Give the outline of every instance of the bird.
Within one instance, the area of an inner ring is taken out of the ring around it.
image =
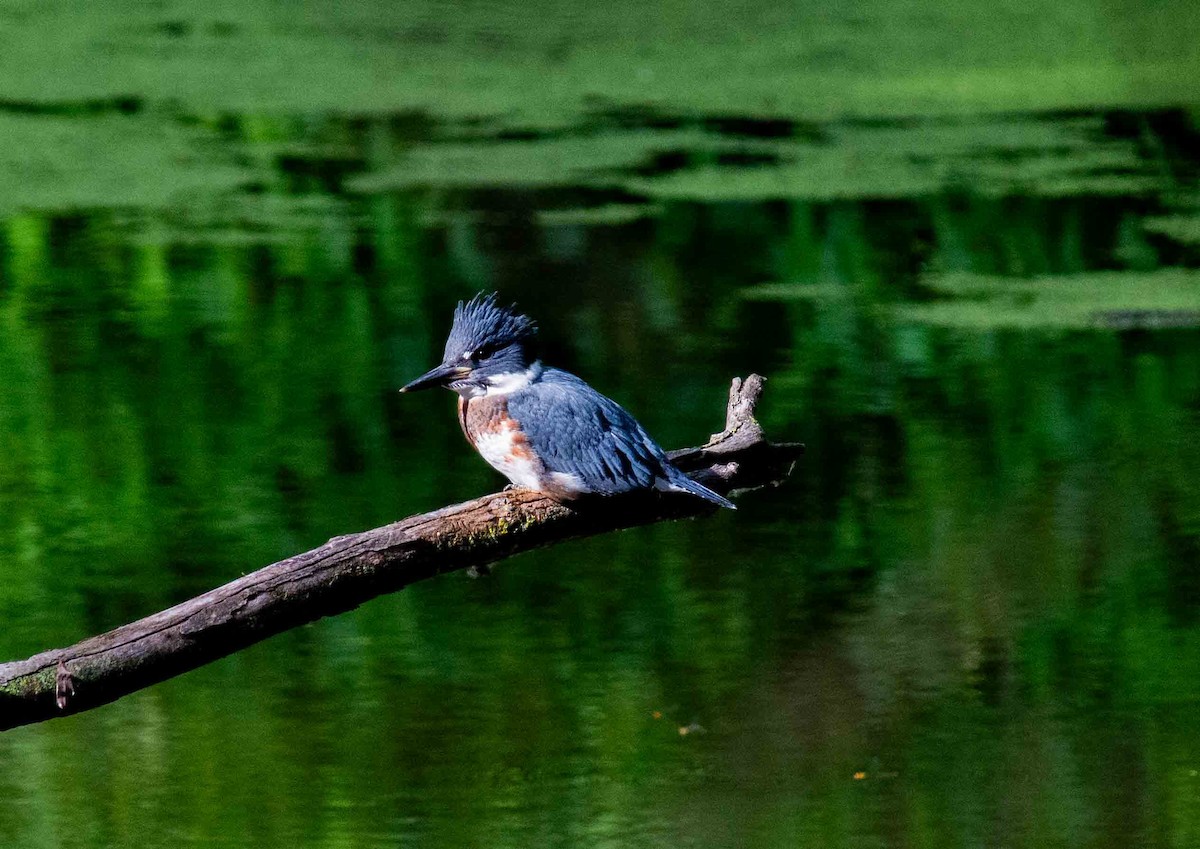
[[[731,501],[689,477],[671,462],[662,448],[628,411],[572,373],[544,365],[538,356],[536,323],[513,306],[502,306],[496,292],[457,302],[441,363],[398,390],[407,393],[441,386],[458,393],[458,421],[467,440],[488,464],[507,477],[511,485],[547,494],[556,501],[573,501],[584,496],[611,496],[643,489],[683,493],[728,509],[737,509]]]

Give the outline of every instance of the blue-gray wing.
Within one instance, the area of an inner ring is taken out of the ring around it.
[[[656,481],[670,481],[679,473],[670,466],[663,451],[628,412],[574,376],[556,369],[546,369],[541,379],[526,389],[512,394],[508,400],[508,412],[519,424],[530,444],[549,472],[576,476],[585,492],[613,494],[630,490],[655,487]]]

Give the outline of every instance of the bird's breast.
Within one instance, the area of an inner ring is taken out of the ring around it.
[[[509,415],[506,396],[483,396],[459,401],[460,422],[468,439],[485,461],[504,475],[515,485],[535,489],[541,489],[545,470],[532,448],[518,421]]]

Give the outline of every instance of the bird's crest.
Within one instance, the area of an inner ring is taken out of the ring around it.
[[[452,362],[481,349],[500,349],[516,343],[529,344],[536,335],[538,329],[532,319],[516,311],[515,305],[506,307],[497,303],[498,294],[494,292],[487,295],[480,293],[467,302],[460,301],[455,310],[452,325],[445,348],[445,362]]]

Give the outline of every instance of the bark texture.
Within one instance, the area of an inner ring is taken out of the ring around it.
[[[492,563],[511,555],[566,540],[659,521],[708,514],[717,509],[695,497],[649,493],[558,503],[538,493],[517,489],[486,496],[361,533],[334,538],[319,548],[270,565],[168,609],[66,648],[45,651],[28,659],[0,664],[0,730],[88,710],[228,655],[285,630],[357,607],[363,602],[438,574]],[[782,483],[803,451],[802,444],[769,444],[753,415],[763,389],[763,378],[753,374],[745,380],[733,379],[724,430],[703,446],[670,453],[677,465],[722,494]]]

